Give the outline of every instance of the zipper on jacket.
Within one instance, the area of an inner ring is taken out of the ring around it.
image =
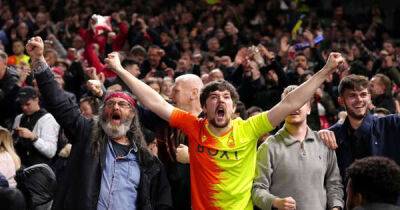
[[[304,141],[301,141],[300,143],[300,147],[302,156],[306,156],[306,152],[304,146]]]

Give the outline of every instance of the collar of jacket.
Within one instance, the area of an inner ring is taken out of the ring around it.
[[[354,135],[358,138],[360,138],[363,136],[369,136],[371,132],[371,129],[375,116],[369,113],[366,113],[368,114],[364,117],[362,122],[359,128],[354,131]],[[348,117],[347,117],[342,126],[343,126],[342,133],[343,131],[342,136],[347,136],[348,129],[352,129],[351,125],[349,121]],[[340,144],[347,140],[349,138],[340,138],[338,143]]]
[[[289,146],[297,142],[301,143],[300,142],[299,140],[295,138],[291,135],[290,134],[286,128],[287,127],[283,127],[282,129],[278,131],[278,133],[282,138],[282,139],[286,146]],[[307,126],[307,132],[304,141],[314,141],[314,140],[316,137],[313,131]]]

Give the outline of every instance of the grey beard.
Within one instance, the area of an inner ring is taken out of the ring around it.
[[[105,121],[105,120],[101,118],[100,120],[100,124],[106,134],[111,138],[115,138],[123,136],[125,136],[129,130],[132,122],[132,119],[127,119],[126,121],[122,122],[122,124],[118,126],[111,125],[110,121]]]

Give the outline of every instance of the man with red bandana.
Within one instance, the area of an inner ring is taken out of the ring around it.
[[[170,125],[179,128],[189,136],[190,165],[192,205],[193,209],[241,209],[253,209],[251,198],[252,179],[254,178],[256,158],[256,147],[258,138],[280,124],[287,115],[303,106],[313,95],[315,91],[332,72],[336,70],[339,64],[344,61],[340,53],[331,53],[325,66],[309,80],[294,90],[284,99],[270,110],[254,116],[246,120],[239,119],[231,120],[238,100],[238,94],[232,85],[225,81],[217,81],[207,84],[201,91],[200,100],[203,111],[207,117],[199,118],[179,109],[174,107],[163,99],[158,93],[141,81],[128,73],[122,67],[117,53],[111,53],[105,61],[130,88],[141,103],[162,118],[169,121]]]
[[[63,129],[73,145],[65,177],[65,182],[60,184],[54,203],[54,209],[168,209],[171,205],[171,196],[170,187],[166,177],[164,169],[160,161],[147,150],[138,119],[135,100],[128,92],[116,92],[108,93],[104,99],[104,103],[101,108],[99,118],[90,120],[81,115],[78,105],[73,101],[69,100],[64,91],[58,86],[50,69],[43,58],[43,40],[39,37],[33,37],[28,41],[26,48],[32,60],[32,66],[39,89],[50,113],[52,113]]]

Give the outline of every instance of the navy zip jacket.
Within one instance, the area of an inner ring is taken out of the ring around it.
[[[364,147],[369,149],[364,154],[360,154],[364,157],[371,156],[384,156],[393,159],[398,164],[400,164],[400,115],[390,115],[383,117],[377,117],[370,114],[366,114],[360,127],[354,131],[353,135],[360,139]],[[338,146],[336,153],[340,172],[344,181],[345,171],[355,159],[351,149],[351,145],[353,140],[349,132],[351,126],[347,117],[343,124],[337,123],[328,129],[335,133],[336,139]]]

